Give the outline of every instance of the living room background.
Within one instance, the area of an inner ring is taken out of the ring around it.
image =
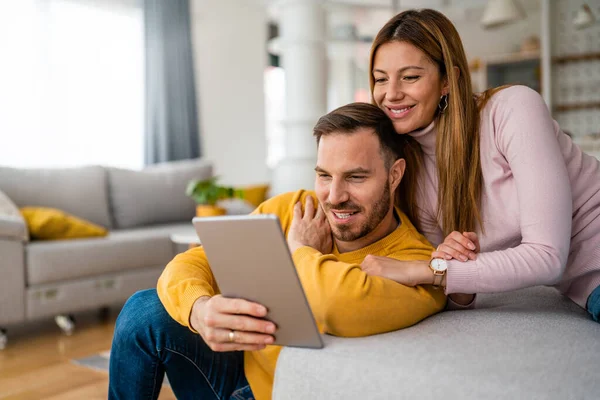
[[[0,144],[0,164],[18,167],[43,167],[100,164],[138,169],[143,165],[144,95],[144,44],[142,0],[7,0],[0,3]],[[248,184],[271,181],[271,172],[284,153],[286,121],[275,115],[275,108],[285,111],[285,102],[269,99],[269,75],[279,82],[283,82],[283,70],[269,71],[266,38],[269,24],[278,23],[276,1],[256,0],[190,0],[190,11],[201,153],[215,163],[215,173],[227,184]],[[486,63],[500,65],[522,62],[539,63],[543,50],[532,51],[529,61],[520,52],[521,45],[528,39],[542,36],[543,26],[550,21],[552,41],[546,59],[560,58],[552,63],[551,76],[552,94],[544,94],[561,126],[575,134],[577,141],[590,153],[598,155],[597,127],[600,116],[597,110],[598,62],[597,56],[600,28],[598,24],[579,30],[571,24],[582,2],[523,0],[526,17],[501,30],[481,30],[480,23],[485,1],[406,0],[401,2],[402,8],[418,5],[443,9],[456,23],[465,41],[465,47],[474,67],[485,65],[473,71],[475,84],[481,89],[486,85],[480,78]],[[328,0],[326,12],[331,36],[336,23],[345,29],[343,15],[347,15],[361,42],[355,48],[354,74],[364,95],[368,41],[392,12],[391,0]],[[347,60],[334,62],[329,48],[328,109],[358,97],[339,96],[348,75],[342,73]],[[572,53],[579,57],[596,56],[590,61],[570,60]],[[543,16],[541,4],[551,4],[550,16]],[[593,0],[590,4],[597,16],[599,3]],[[588,76],[592,82],[584,86],[579,80]],[[282,99],[283,91],[277,91],[275,99]],[[245,160],[244,168],[239,168],[239,159]]]

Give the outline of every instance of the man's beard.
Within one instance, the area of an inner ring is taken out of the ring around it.
[[[390,206],[390,187],[388,178],[385,184],[381,195],[374,204],[371,213],[366,216],[366,220],[358,227],[354,226],[331,224],[332,233],[334,238],[340,241],[349,242],[357,240],[367,235],[376,229],[379,224],[383,221],[389,210]],[[345,202],[335,205],[328,203],[326,205],[327,210],[335,209],[339,211],[346,210],[355,210],[359,208],[362,213],[363,209],[351,202]]]

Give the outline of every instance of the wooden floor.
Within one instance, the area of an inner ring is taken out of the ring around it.
[[[73,364],[70,360],[90,356],[110,349],[117,311],[102,321],[96,314],[92,315],[77,316],[77,328],[72,336],[65,336],[51,320],[8,331],[9,341],[5,350],[0,350],[0,399],[22,400],[37,399],[91,400],[96,399],[106,400],[108,391],[108,374]],[[176,399],[169,387],[163,387],[159,400]]]

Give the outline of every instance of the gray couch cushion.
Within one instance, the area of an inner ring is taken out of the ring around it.
[[[106,171],[101,166],[86,166],[75,168],[23,169],[4,167],[0,167],[0,188],[18,207],[31,206],[39,206],[56,208],[107,228],[111,227],[109,212],[106,177]]]
[[[170,239],[170,234],[175,233],[193,234],[194,230],[192,224],[188,223],[124,230],[111,231],[107,237],[99,238],[32,242],[26,247],[27,261],[27,277],[28,285],[36,285],[88,277],[113,272],[131,269],[155,267],[163,267],[176,255],[175,246]]]
[[[200,159],[165,163],[148,167],[141,171],[137,171],[112,168],[108,169],[110,193],[110,199],[115,225],[119,228],[128,228],[146,225],[187,221],[191,221],[195,214],[195,205],[192,199],[186,196],[185,191],[188,182],[193,179],[205,179],[212,176],[212,165],[207,161]]]
[[[600,380],[597,375],[600,362],[600,324],[593,322],[586,312],[551,288],[540,287],[502,294],[479,295],[477,310],[447,311],[434,316],[412,327],[391,333],[356,339],[348,339],[325,336],[326,347],[321,350],[286,348],[282,351],[277,365],[273,399],[396,399],[400,398],[441,399],[598,399],[600,394]]]

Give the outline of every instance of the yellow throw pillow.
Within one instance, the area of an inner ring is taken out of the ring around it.
[[[98,237],[106,236],[108,232],[105,228],[57,209],[41,207],[24,207],[19,210],[26,221],[30,235],[32,239],[43,240],[73,239],[77,238]]]
[[[255,207],[257,207],[263,202],[267,199],[267,195],[270,188],[269,184],[263,184],[259,185],[252,185],[241,188],[243,195],[243,199]]]

